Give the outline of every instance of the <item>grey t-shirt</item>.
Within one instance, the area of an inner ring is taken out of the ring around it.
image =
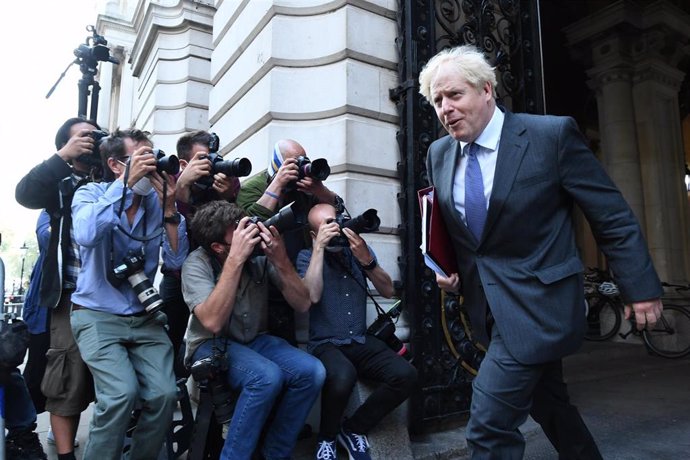
[[[241,343],[248,343],[258,335],[266,332],[268,323],[268,281],[280,288],[280,279],[273,265],[268,262],[265,256],[251,258],[245,263],[237,291],[235,303],[229,323],[224,328],[220,336]],[[213,338],[213,334],[202,325],[194,314],[194,308],[206,300],[215,287],[220,271],[214,272],[212,260],[206,250],[200,247],[190,253],[182,268],[182,290],[185,301],[192,313],[189,318],[185,339],[186,343],[185,364],[190,366],[192,357],[199,345],[206,340]]]

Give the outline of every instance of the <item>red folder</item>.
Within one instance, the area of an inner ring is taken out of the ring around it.
[[[446,225],[443,219],[438,201],[434,199],[435,193],[435,188],[431,186],[418,191],[418,197],[422,219],[422,244],[421,249],[427,266],[444,277],[448,277],[453,273],[458,272],[455,254],[449,233]]]

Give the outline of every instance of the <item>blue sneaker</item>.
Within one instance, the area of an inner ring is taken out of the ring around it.
[[[337,437],[338,442],[348,450],[349,460],[371,460],[371,457],[369,453],[369,444],[366,435],[357,434],[341,428],[341,430]]]
[[[318,447],[316,455],[316,460],[336,460],[337,456],[336,451],[336,443],[335,439],[332,440],[322,439],[319,440],[317,445]]]

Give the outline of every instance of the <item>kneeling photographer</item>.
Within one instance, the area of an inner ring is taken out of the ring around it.
[[[182,268],[182,289],[184,298],[192,313],[186,334],[185,364],[193,368],[200,366],[222,369],[221,365],[211,366],[218,356],[224,356],[227,369],[214,378],[225,378],[228,385],[240,394],[228,429],[220,459],[250,459],[256,448],[263,425],[273,408],[275,415],[266,430],[260,450],[265,458],[290,458],[305,420],[320,391],[326,373],[318,360],[268,332],[268,284],[275,285],[293,309],[304,312],[309,306],[309,295],[288,258],[282,238],[275,226],[252,222],[239,207],[224,201],[213,201],[199,208],[192,220],[192,232],[200,246],[189,255]],[[256,246],[260,247],[264,255],[254,255]]]
[[[377,230],[379,222],[374,209],[348,221],[330,204],[317,204],[311,210],[308,217],[313,241],[312,249],[303,250],[298,254],[297,269],[309,291],[312,304],[309,317],[310,331],[308,350],[321,361],[326,369],[327,378],[323,388],[321,403],[321,421],[316,458],[335,460],[336,456],[336,441],[346,448],[350,458],[370,459],[367,433],[409,396],[417,381],[417,371],[403,356],[406,349],[390,339],[392,331],[387,331],[387,337],[380,336],[380,328],[368,332],[366,322],[367,296],[367,277],[382,297],[390,298],[394,293],[392,280],[386,271],[379,265],[373,250],[357,233]],[[346,421],[342,420],[349,398],[359,375],[380,384]]]
[[[177,158],[153,149],[147,133],[134,129],[116,131],[101,141],[100,150],[104,171],[104,182],[89,184],[77,189],[72,204],[74,240],[80,247],[81,265],[72,299],[71,326],[80,351],[93,376],[97,401],[83,458],[120,459],[124,438],[135,403],[141,401],[141,412],[132,437],[130,458],[146,459],[157,458],[169,426],[176,402],[177,390],[172,368],[173,360],[172,348],[165,332],[166,317],[160,310],[162,302],[152,283],[157,270],[161,247],[165,266],[179,269],[188,251],[185,220],[176,212],[174,175],[179,167]]]

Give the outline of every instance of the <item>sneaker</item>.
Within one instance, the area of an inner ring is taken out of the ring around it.
[[[32,431],[26,431],[12,436],[8,436],[5,443],[6,455],[7,460],[47,460],[47,457],[44,451],[37,434]]]
[[[349,460],[371,460],[369,452],[369,444],[366,435],[357,434],[341,428],[341,430],[337,437],[338,442],[348,450]]]
[[[333,440],[322,439],[318,441],[318,447],[316,455],[316,460],[336,460],[336,442],[337,441]]]
[[[52,431],[52,428],[49,428],[49,430],[47,434],[47,443],[50,445],[55,445],[55,440],[54,435]],[[77,438],[75,438],[74,441],[74,448],[78,448],[80,444]]]

